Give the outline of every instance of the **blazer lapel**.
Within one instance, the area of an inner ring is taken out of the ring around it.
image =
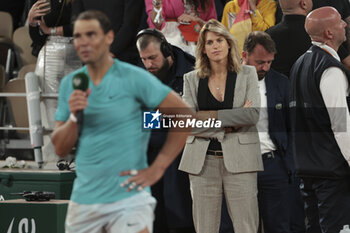
[[[197,95],[198,106],[199,110],[208,110],[208,99],[207,101],[208,93],[208,78],[199,78],[198,92]]]
[[[228,72],[227,77],[226,83],[226,87],[224,101],[224,105],[226,109],[228,109],[232,108],[234,100],[234,95],[236,83],[237,76],[236,73],[232,72]]]

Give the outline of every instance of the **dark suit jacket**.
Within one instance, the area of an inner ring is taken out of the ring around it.
[[[267,93],[268,118],[269,124],[269,134],[271,139],[276,146],[278,151],[283,157],[289,170],[293,169],[293,163],[292,156],[289,145],[290,145],[289,138],[290,127],[288,110],[289,106],[290,80],[286,76],[272,69],[270,69],[265,78],[266,89]]]
[[[129,62],[136,64],[138,60],[138,53],[136,47],[136,35],[138,31],[140,22],[141,22],[142,12],[144,9],[144,1],[138,0],[74,0],[72,4],[72,23],[78,15],[82,12],[88,10],[98,10],[106,14],[111,21],[115,36],[110,51],[119,59],[123,61]]]

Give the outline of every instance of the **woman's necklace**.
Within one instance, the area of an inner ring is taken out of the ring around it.
[[[214,97],[216,99],[221,102],[224,100],[225,87],[226,81],[227,80],[219,79],[211,79],[209,83],[207,84],[209,85],[211,90],[212,90],[212,94]]]
[[[212,78],[211,85],[214,89],[218,91],[222,89],[223,86],[225,86],[226,80],[224,81],[219,81],[219,83],[216,83]]]

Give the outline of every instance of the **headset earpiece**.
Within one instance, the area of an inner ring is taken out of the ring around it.
[[[166,58],[170,56],[173,57],[172,48],[170,44],[169,44],[164,36],[161,32],[156,29],[144,29],[137,33],[136,40],[142,36],[146,34],[151,35],[159,39],[160,39],[161,43],[160,48],[163,55]]]

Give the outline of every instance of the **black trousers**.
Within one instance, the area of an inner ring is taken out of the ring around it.
[[[267,153],[262,155],[264,168],[264,171],[258,173],[258,198],[260,218],[263,223],[265,233],[291,233],[290,225],[289,206],[290,200],[289,185],[290,187],[288,172],[281,156],[276,151],[273,153]]]
[[[350,178],[338,179],[307,178],[306,178],[302,178],[300,187],[305,205],[306,216],[308,221],[307,226],[307,233],[339,233],[343,226],[350,224]]]
[[[304,203],[301,195],[300,186],[300,178],[295,176],[295,174],[292,174],[292,182],[289,186],[289,203],[290,213],[289,212],[290,219],[290,224],[291,232],[294,233],[305,233],[306,231],[305,221],[306,215],[305,217]]]

